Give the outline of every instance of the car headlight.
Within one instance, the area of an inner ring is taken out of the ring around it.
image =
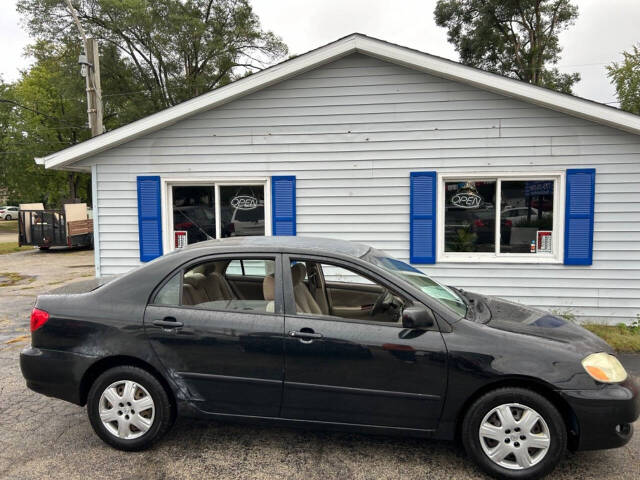
[[[627,373],[624,367],[615,356],[603,352],[591,354],[582,360],[583,367],[592,378],[599,382],[606,383],[616,383],[625,381],[627,378]]]

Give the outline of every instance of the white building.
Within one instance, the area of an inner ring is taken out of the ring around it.
[[[92,172],[96,267],[97,275],[118,275],[182,244],[209,238],[241,234],[293,234],[340,238],[368,243],[412,264],[446,284],[574,314],[584,319],[611,322],[630,321],[640,314],[640,117],[593,102],[526,84],[362,35],[354,34],[211,92],[37,161],[47,167]]]

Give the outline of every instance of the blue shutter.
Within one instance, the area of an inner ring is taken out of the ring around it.
[[[273,235],[291,236],[296,236],[296,180],[295,176],[273,176],[271,179],[272,193],[272,231]]]
[[[139,243],[140,259],[143,263],[163,255],[162,238],[161,203],[160,182],[160,176],[138,176],[137,181],[138,209]]]
[[[566,173],[566,189],[564,255],[564,265],[592,265],[595,183],[595,169],[569,169]]]
[[[410,172],[410,263],[433,264],[436,260],[436,187],[437,178],[436,172]]]

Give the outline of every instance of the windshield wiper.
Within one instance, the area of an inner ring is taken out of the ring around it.
[[[465,294],[464,290],[454,287],[448,287],[457,292],[459,296],[465,304],[466,308],[466,313],[465,317],[470,317],[469,320],[475,320],[476,314],[475,306],[475,302],[468,298]]]

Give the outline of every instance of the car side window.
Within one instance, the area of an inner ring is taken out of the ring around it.
[[[241,268],[237,269],[237,264],[231,265],[237,260],[218,260],[200,264],[185,271],[182,286],[182,306],[206,310],[213,310],[273,313],[275,309],[275,259],[238,259]],[[234,274],[229,276],[229,266]]]
[[[177,273],[168,281],[164,285],[157,293],[152,303],[158,305],[172,305],[176,306],[180,304],[180,290],[182,282],[181,281],[181,274]]]
[[[225,276],[240,276],[263,277],[274,274],[274,263],[267,260],[259,259],[233,259],[227,266],[225,272]]]
[[[334,316],[348,320],[396,323],[400,322],[402,309],[409,302],[400,295],[390,290],[380,283],[350,268],[343,266],[327,263],[296,259],[291,262],[291,268],[292,290],[296,307],[296,313],[304,315]]]

